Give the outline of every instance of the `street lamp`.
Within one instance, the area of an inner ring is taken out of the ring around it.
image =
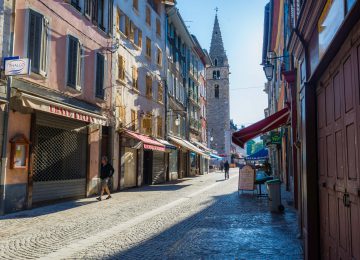
[[[265,73],[265,75],[268,81],[271,81],[273,78],[274,65],[268,62],[263,66],[263,69]]]
[[[213,142],[214,139],[212,135],[210,138],[211,143],[212,142]]]
[[[175,125],[178,126],[180,125],[180,121],[179,114],[175,120]]]
[[[280,56],[276,56],[275,52],[269,52],[270,55],[267,56],[271,56],[266,58],[266,63],[264,64],[265,63],[260,64],[263,65],[263,69],[266,77],[268,81],[271,81],[273,79],[274,69],[274,65],[269,61],[274,60],[290,57],[288,55]]]

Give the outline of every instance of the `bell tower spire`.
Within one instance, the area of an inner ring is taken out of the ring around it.
[[[215,66],[226,66],[228,65],[228,61],[226,53],[224,47],[220,28],[218,18],[218,8],[215,9],[216,12],[213,30],[212,34],[212,38],[210,48],[210,56],[212,61]]]

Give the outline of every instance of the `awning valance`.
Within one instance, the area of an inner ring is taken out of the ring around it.
[[[232,134],[232,141],[236,144],[243,148],[246,142],[261,135],[278,128],[284,125],[289,121],[290,111],[288,107],[287,107],[254,124],[240,130]]]
[[[211,153],[210,156],[211,158],[216,159],[223,159],[223,158],[217,155]]]
[[[130,131],[125,129],[122,133],[130,137],[138,140],[142,142],[143,144],[144,149],[151,150],[160,151],[165,152],[165,145],[153,139],[149,136],[148,136]]]
[[[203,144],[199,142],[195,141],[192,141],[192,143],[199,147],[201,149],[208,153],[212,152],[211,151],[211,149],[210,149]]]
[[[171,136],[169,136],[169,139],[173,142],[179,145],[180,146],[184,147],[184,148],[194,152],[203,156],[203,157],[208,159],[209,157],[206,153],[192,144],[188,141],[177,137]]]
[[[156,140],[164,145],[165,145],[165,147],[166,149],[175,150],[177,149],[176,146],[175,146],[171,144],[167,141],[162,139],[156,138]]]
[[[101,115],[89,112],[70,106],[60,103],[43,98],[24,93],[19,93],[19,97],[24,107],[28,107],[33,109],[49,113],[65,117],[90,123],[98,124],[103,125],[107,125],[107,118]]]
[[[259,151],[246,157],[245,159],[251,161],[265,160],[269,158],[268,149],[264,148]]]

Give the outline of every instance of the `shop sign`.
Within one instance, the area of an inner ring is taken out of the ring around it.
[[[31,64],[31,60],[26,58],[22,59],[9,57],[5,59],[5,76],[13,76],[28,75],[30,74]]]
[[[91,123],[98,123],[99,119],[77,112],[71,111],[67,109],[50,105],[49,108],[49,112],[53,114],[59,115],[70,118],[86,122]]]
[[[281,132],[271,132],[270,137],[270,144],[281,144],[282,139],[282,135]]]

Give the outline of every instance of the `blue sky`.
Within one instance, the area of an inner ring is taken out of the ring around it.
[[[267,97],[263,90],[266,79],[261,66],[262,44],[263,30],[264,8],[268,0],[178,0],[177,6],[191,33],[195,34],[203,48],[209,50],[215,14],[215,8],[219,7],[218,17],[225,47],[229,61],[230,69],[231,73],[230,78],[230,108],[231,118],[239,125],[244,124],[246,126],[264,118],[264,110],[267,105]]]

